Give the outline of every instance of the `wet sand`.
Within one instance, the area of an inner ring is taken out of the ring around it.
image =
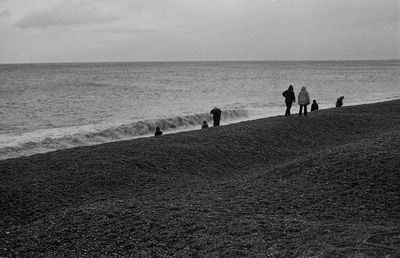
[[[308,117],[278,116],[200,130],[71,149],[0,161],[0,256],[118,256],[235,257],[239,256],[278,257],[353,257],[358,254],[362,257],[399,256],[400,213],[400,100],[379,103],[323,110],[309,113]],[[297,105],[291,111],[297,111]]]

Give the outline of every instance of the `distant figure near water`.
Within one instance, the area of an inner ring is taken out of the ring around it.
[[[201,128],[203,129],[208,128],[209,128],[208,122],[205,120],[204,120]]]
[[[158,126],[157,128],[156,126],[155,136],[161,136],[163,133]]]
[[[336,107],[342,107],[343,106],[343,102],[344,96],[342,96],[338,98],[336,102]]]
[[[211,112],[209,113],[213,114],[213,126],[219,126],[220,124],[221,115],[222,111],[219,108],[215,107],[211,110]]]
[[[285,116],[289,116],[290,114],[290,110],[293,102],[294,104],[295,102],[295,95],[293,90],[293,86],[291,84],[288,89],[281,94],[285,97],[286,109]]]
[[[315,111],[319,109],[319,107],[316,101],[317,100],[313,100],[313,102],[311,106],[311,111]]]
[[[302,87],[300,93],[298,95],[298,103],[300,106],[299,112],[299,116],[303,115],[302,114],[302,110],[304,106],[304,116],[307,116],[307,106],[310,102],[310,99],[309,94],[306,90],[306,87]]]

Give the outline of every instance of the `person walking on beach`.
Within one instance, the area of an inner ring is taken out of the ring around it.
[[[156,126],[155,136],[161,136],[163,133],[158,126],[157,128]]]
[[[311,111],[315,111],[319,109],[319,107],[316,101],[317,100],[313,100],[313,102],[311,106]]]
[[[344,96],[342,96],[338,98],[336,102],[336,107],[342,107],[343,106],[343,102]]]
[[[293,102],[294,104],[295,102],[295,95],[293,90],[293,86],[291,84],[288,89],[281,94],[285,97],[286,109],[285,116],[290,116],[290,110]]]
[[[211,110],[211,112],[209,113],[213,114],[213,126],[219,126],[220,124],[221,115],[222,111],[219,108],[215,107]]]
[[[304,116],[307,116],[307,106],[310,102],[310,99],[309,94],[306,89],[306,87],[302,87],[301,90],[298,95],[298,103],[300,106],[299,112],[299,116],[303,115],[302,114],[303,106],[304,108]]]
[[[204,120],[201,128],[203,129],[208,128],[209,128],[208,123],[206,120]]]

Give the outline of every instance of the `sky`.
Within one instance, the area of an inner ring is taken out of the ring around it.
[[[250,60],[355,60],[400,59],[400,0],[0,0],[0,63],[88,62],[153,61]]]

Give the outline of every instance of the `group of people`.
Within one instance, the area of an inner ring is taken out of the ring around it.
[[[300,117],[304,112],[304,116],[307,116],[307,107],[310,103],[310,97],[306,87],[302,87],[298,95],[298,103],[300,107],[299,112]],[[292,104],[296,102],[295,94],[292,85],[290,85],[287,90],[285,90],[282,94],[285,99],[286,109],[285,116],[290,116],[290,111]],[[220,108],[214,107],[210,112],[213,116],[213,126],[219,126],[222,112]],[[337,99],[336,103],[336,107],[342,107],[343,103],[344,96],[342,96]],[[311,106],[311,111],[315,111],[319,109],[319,106],[315,99]],[[155,136],[161,136],[163,133],[158,126],[156,127]],[[201,127],[202,129],[209,128],[208,122],[205,119]]]
[[[221,116],[222,112],[220,108],[214,107],[210,112],[213,116],[213,126],[219,126],[220,124]],[[157,128],[156,126],[155,136],[161,136],[163,133],[158,126]],[[201,129],[209,128],[208,122],[205,120],[204,119]]]
[[[307,107],[310,103],[310,97],[308,92],[306,89],[306,87],[302,87],[298,95],[298,103],[300,107],[299,110],[299,116],[301,116],[304,109],[304,116],[307,116]],[[285,99],[286,109],[285,116],[290,116],[290,111],[292,104],[296,102],[295,94],[292,85],[290,85],[287,90],[285,90],[282,94]],[[336,107],[340,107],[344,104],[343,103],[344,96],[342,96],[337,99],[336,103]],[[319,109],[318,103],[314,99],[313,102],[311,106],[311,111],[315,111]]]
[[[220,121],[222,112],[220,108],[214,107],[210,112],[212,115],[213,113],[213,126],[218,126],[220,125]],[[202,129],[210,128],[209,127],[207,120],[204,120],[202,125],[201,128]]]
[[[212,115],[213,113],[213,126],[219,126],[220,124],[221,115],[222,113],[221,109],[214,107],[210,112]],[[210,127],[209,126],[207,120],[204,120],[202,124],[201,129],[205,129]]]

